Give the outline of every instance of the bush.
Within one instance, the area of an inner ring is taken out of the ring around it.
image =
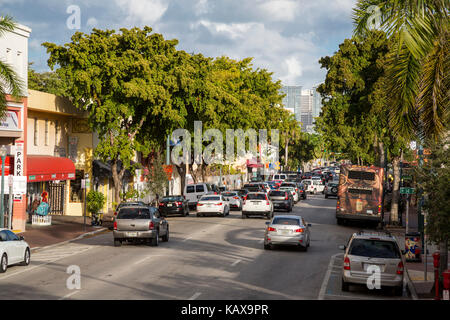
[[[98,213],[103,207],[106,201],[105,197],[102,193],[97,191],[91,190],[87,195],[87,211],[94,215]]]

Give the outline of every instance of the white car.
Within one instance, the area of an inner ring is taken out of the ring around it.
[[[226,199],[229,203],[230,209],[235,209],[239,211],[242,209],[242,200],[240,196],[239,195],[238,191],[225,191],[220,194],[224,197],[225,201]]]
[[[244,200],[242,210],[242,218],[244,219],[251,215],[265,216],[267,219],[271,219],[273,216],[273,203],[268,197],[267,193],[263,192],[251,192],[247,194]]]
[[[228,201],[224,199],[223,195],[204,195],[198,200],[197,207],[197,217],[208,215],[212,215],[226,217],[224,216],[229,215],[230,207]]]
[[[305,192],[310,192],[308,193],[316,194],[317,192],[321,192],[323,193],[325,186],[323,185],[321,180],[317,179],[306,179],[302,181],[305,186]]]
[[[291,192],[292,196],[293,194],[294,203],[297,203],[299,200],[300,199],[299,196],[298,191],[297,193],[296,188],[292,187],[280,187],[279,190],[282,191],[286,191]]]
[[[0,229],[0,273],[5,273],[8,267],[15,264],[29,265],[30,261],[30,249],[28,243],[23,240],[25,239],[21,236],[18,236],[11,231],[7,229]]]

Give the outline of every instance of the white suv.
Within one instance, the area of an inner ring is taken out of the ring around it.
[[[199,183],[195,184],[189,184],[185,186],[184,192],[183,194],[188,201],[189,208],[197,205],[198,201],[202,196],[206,195],[213,194],[217,195],[220,194],[220,190],[217,187],[217,186],[206,183]]]
[[[271,219],[273,216],[273,203],[268,197],[267,193],[263,192],[252,192],[248,193],[244,199],[242,210],[242,218],[244,219],[251,215],[265,216],[267,219]]]

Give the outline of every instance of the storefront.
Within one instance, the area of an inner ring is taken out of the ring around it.
[[[51,214],[61,215],[65,214],[66,189],[76,180],[76,172],[74,163],[68,158],[48,156],[30,155],[27,158],[28,171],[27,186],[27,213],[31,213],[32,204],[35,199],[40,200],[42,192],[46,191],[48,194],[48,199],[51,210]]]

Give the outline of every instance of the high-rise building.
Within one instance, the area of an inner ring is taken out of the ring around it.
[[[312,113],[313,121],[314,123],[314,118],[319,117],[321,112],[322,107],[322,103],[321,100],[322,100],[321,96],[319,92],[317,92],[318,85],[317,85],[312,88],[313,94]]]
[[[301,98],[300,117],[302,124],[302,131],[307,132],[311,131],[312,123],[312,114],[313,98],[313,94],[312,90],[307,89],[309,90],[302,90],[301,94]]]
[[[301,121],[300,116],[301,94],[302,90],[302,86],[283,86],[281,90],[281,92],[285,94],[285,97],[284,97],[282,102],[285,108],[294,114],[297,121]]]

